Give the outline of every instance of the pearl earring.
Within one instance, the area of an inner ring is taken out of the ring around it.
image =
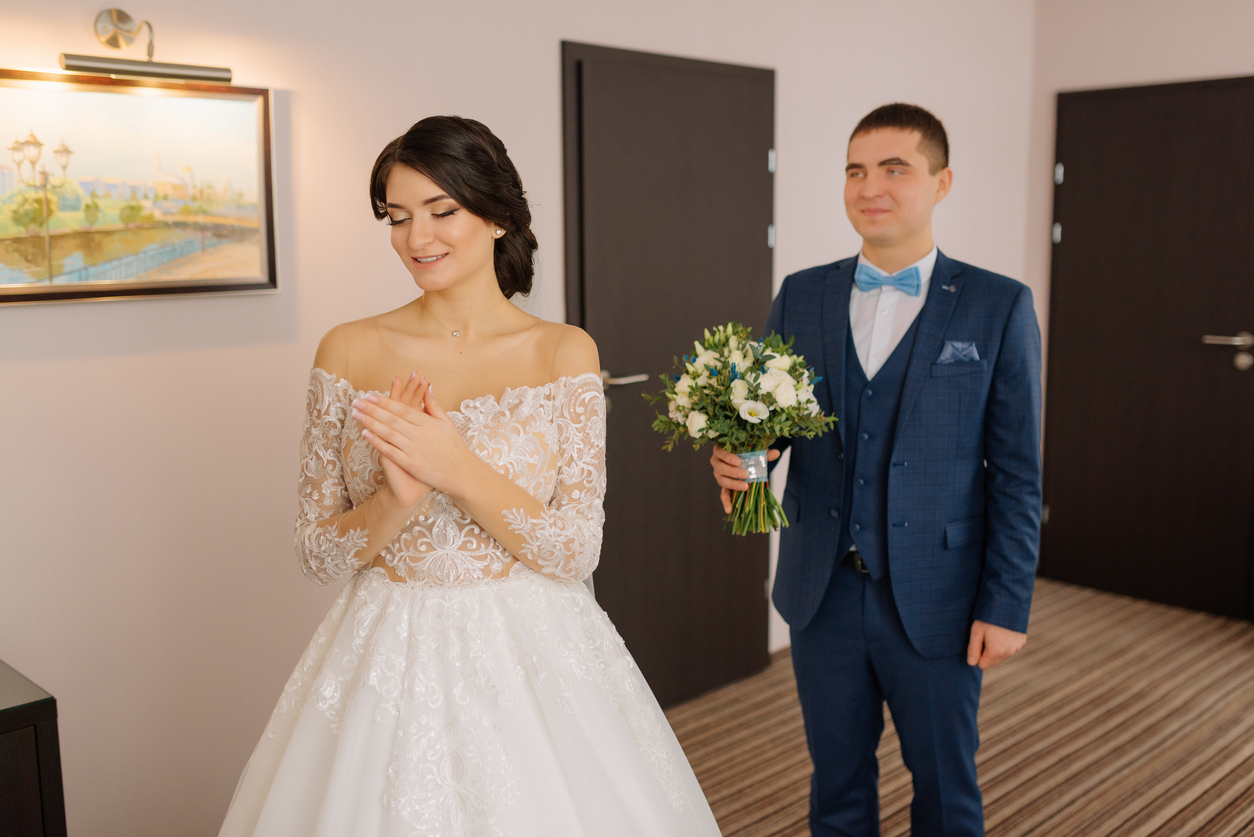
[[[504,234],[505,231],[502,229],[496,229],[496,234],[498,237]]]

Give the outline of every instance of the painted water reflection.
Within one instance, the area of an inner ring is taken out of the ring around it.
[[[249,278],[261,275],[259,231],[255,227],[218,223],[157,223],[123,228],[56,232],[51,236],[53,283],[111,282],[136,280],[168,263],[173,269],[163,270],[162,280],[201,279],[203,271],[197,268],[198,255],[223,245],[233,244],[231,270],[217,279]],[[39,235],[0,238],[0,285],[47,284],[46,239]],[[184,270],[172,264],[184,260]]]

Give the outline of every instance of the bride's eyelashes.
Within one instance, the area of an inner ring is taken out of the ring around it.
[[[460,211],[460,207],[437,213],[433,213],[433,217],[440,218],[446,218],[451,216]],[[412,219],[408,217],[394,218],[389,216],[386,222],[389,226],[396,226]]]

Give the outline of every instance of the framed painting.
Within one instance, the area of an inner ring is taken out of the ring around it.
[[[270,290],[276,289],[269,91],[265,89],[102,76],[0,70],[0,147],[8,150],[0,159],[0,304],[161,295]]]

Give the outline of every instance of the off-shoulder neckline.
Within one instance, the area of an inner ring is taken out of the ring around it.
[[[546,390],[557,387],[564,383],[573,383],[585,378],[591,378],[600,384],[602,377],[593,371],[571,376],[564,375],[553,381],[534,386],[507,387],[499,398],[491,393],[476,397],[464,399],[456,410],[446,411],[450,414],[464,415],[467,408],[473,406],[499,406],[507,400],[511,393],[521,392],[529,390]],[[385,391],[359,390],[347,379],[316,366],[311,369],[311,375],[320,376],[326,381],[335,385],[343,384],[352,392],[355,398],[370,394],[387,395]]]

